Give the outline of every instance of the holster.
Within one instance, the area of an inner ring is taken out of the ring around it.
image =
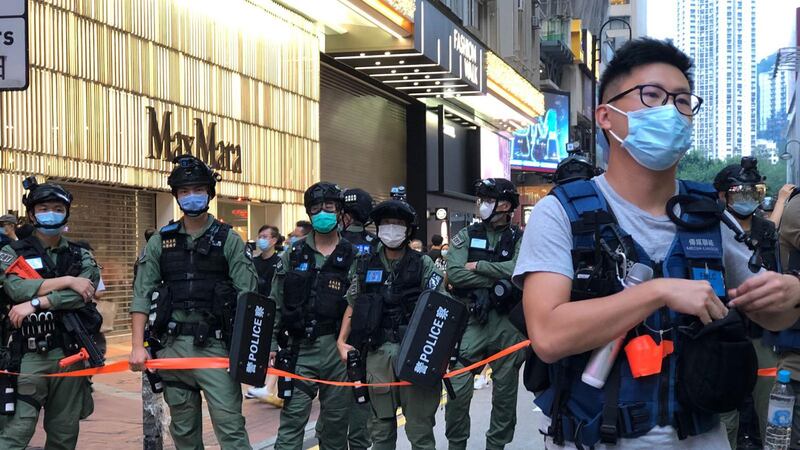
[[[469,311],[479,324],[483,325],[488,322],[488,315],[492,305],[492,301],[488,289],[476,289],[471,292],[469,296],[471,300],[469,307]]]
[[[277,353],[274,366],[277,369],[290,373],[294,373],[296,369],[298,354],[296,346],[290,344],[290,346],[280,349]],[[279,377],[277,383],[278,393],[278,397],[288,401],[293,397],[294,385],[294,379],[287,377]]]
[[[226,348],[230,349],[233,332],[234,321],[236,313],[237,293],[231,282],[225,282],[215,284],[214,297],[214,307],[213,314],[216,319],[220,321],[219,328],[221,331],[221,338],[225,344]]]

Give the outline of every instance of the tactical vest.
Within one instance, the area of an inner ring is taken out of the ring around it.
[[[160,259],[162,282],[169,287],[171,309],[190,310],[212,313],[220,309],[219,303],[229,300],[221,298],[219,285],[230,285],[229,266],[224,253],[224,248],[231,226],[215,220],[204,234],[190,243],[187,234],[179,233],[181,222],[172,222],[160,230],[162,242],[162,251]]]
[[[365,230],[358,232],[348,231],[346,230],[341,232],[341,236],[352,244],[357,249],[357,256],[373,253],[378,238],[373,234]]]
[[[286,330],[295,337],[304,337],[312,340],[319,336],[338,333],[338,328],[347,305],[345,296],[350,284],[348,274],[355,257],[355,249],[351,243],[342,238],[320,269],[316,267],[314,250],[303,239],[294,243],[290,250],[290,265],[284,278],[284,308],[282,312],[281,329]]]
[[[359,278],[363,286],[362,295],[372,295],[374,299],[380,298],[382,303],[382,320],[380,328],[397,332],[399,328],[407,325],[419,297],[422,292],[423,274],[422,254],[407,248],[403,257],[397,263],[392,271],[386,270],[381,260],[380,254],[374,254],[369,258],[365,268],[359,267]]]
[[[68,247],[55,249],[55,253],[58,255],[54,266],[51,266],[52,261],[39,241],[33,234],[25,239],[12,242],[10,245],[19,256],[24,258],[32,268],[34,268],[41,277],[47,279],[55,278],[63,276],[78,276],[82,270],[82,247],[76,243],[68,242]]]
[[[468,262],[486,261],[491,262],[503,262],[513,260],[517,242],[522,236],[522,232],[517,226],[513,225],[508,226],[503,232],[494,249],[489,249],[486,227],[483,223],[477,223],[468,227]]]
[[[674,342],[674,353],[664,359],[661,374],[634,378],[625,354],[621,352],[615,363],[617,372],[616,383],[612,380],[614,372],[601,390],[582,382],[581,377],[591,352],[564,358],[548,367],[551,385],[534,400],[552,421],[548,434],[587,446],[593,446],[603,438],[605,443],[618,437],[631,438],[642,436],[656,426],[673,426],[681,437],[706,433],[720,422],[717,416],[685,411],[677,400],[676,387],[677,362],[681,353],[682,334],[678,332],[679,327],[695,319],[664,307],[654,312],[641,324],[630,331],[628,337],[649,334],[658,343],[663,338]],[[718,224],[696,232],[679,227],[664,261],[653,263],[642,247],[619,226],[599,188],[590,180],[580,180],[555,187],[551,193],[560,201],[572,225],[573,243],[572,255],[575,273],[571,301],[613,294],[622,290],[615,264],[638,262],[652,267],[656,276],[708,280],[719,297],[725,302],[725,290],[721,231]],[[715,198],[716,194],[712,187],[704,184],[680,181],[680,194]],[[602,255],[601,248],[606,248],[618,255],[625,254],[625,259],[598,261],[597,256]],[[692,223],[694,218],[685,212],[680,218]],[[608,420],[610,410],[615,419]]]

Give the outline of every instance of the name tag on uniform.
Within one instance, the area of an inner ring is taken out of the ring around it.
[[[481,249],[486,249],[487,247],[487,243],[486,239],[482,239],[474,238],[470,240],[470,248]]]
[[[307,271],[309,266],[307,262],[303,262],[298,265],[297,270],[302,271]]]
[[[724,280],[722,272],[718,270],[709,269],[702,267],[692,267],[692,280],[705,280],[709,282],[715,293],[718,297],[725,297],[727,294],[725,288]]]
[[[42,258],[38,257],[34,258],[30,258],[26,259],[26,262],[35,270],[39,270],[43,268],[43,263]]]
[[[383,271],[381,270],[368,270],[366,276],[365,282],[368,283],[380,283],[382,280]]]

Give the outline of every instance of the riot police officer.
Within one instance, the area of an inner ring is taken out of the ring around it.
[[[519,291],[511,288],[510,281],[516,262],[522,231],[510,223],[513,212],[519,205],[519,195],[513,183],[503,178],[487,178],[476,183],[475,190],[482,222],[466,227],[451,239],[447,265],[448,282],[453,286],[455,296],[469,305],[471,316],[462,339],[459,356],[460,364],[468,365],[525,339],[508,319],[508,313],[521,299]],[[493,405],[489,430],[486,434],[486,448],[502,448],[512,440],[516,421],[516,408],[519,369],[525,358],[521,351],[489,364],[493,371]],[[451,449],[465,449],[470,433],[469,409],[473,391],[472,376],[468,373],[452,378],[456,398],[448,400],[446,411],[446,433]],[[507,295],[501,298],[491,295],[501,283]]]
[[[163,341],[164,348],[155,356],[164,358],[185,357],[227,357],[232,331],[232,309],[238,294],[257,291],[257,277],[248,248],[231,226],[221,222],[208,213],[209,201],[215,197],[217,183],[222,178],[203,162],[192,155],[181,155],[174,160],[176,164],[167,181],[184,215],[179,221],[172,221],[150,239],[139,261],[132,306],[132,350],[130,361],[132,370],[142,370],[145,361],[151,357],[143,346],[145,326],[151,309],[155,316],[149,331]],[[242,414],[241,386],[224,371],[216,370],[159,371],[164,381],[164,397],[171,414],[170,432],[177,449],[203,449],[202,430],[201,390],[204,395],[217,439],[223,449],[251,449]]]
[[[443,276],[428,256],[409,249],[408,243],[417,226],[416,212],[409,204],[399,200],[387,200],[376,206],[370,217],[377,226],[379,241],[375,253],[360,256],[357,273],[357,284],[351,286],[347,296],[349,305],[344,317],[338,344],[340,357],[347,362],[348,353],[356,349],[362,355],[367,352],[366,368],[368,382],[381,383],[398,381],[393,369],[406,328],[419,296],[426,289],[444,290]],[[434,427],[436,410],[439,404],[441,388],[411,385],[398,388],[370,388],[369,393],[373,414],[371,425],[373,448],[377,450],[394,449],[396,444],[396,409],[401,406],[406,420],[406,433],[413,449],[435,449]],[[377,307],[380,315],[371,312]]]
[[[91,300],[100,277],[98,266],[90,251],[71,242],[61,234],[68,221],[73,198],[69,192],[55,183],[38,184],[31,176],[23,183],[28,192],[23,198],[28,218],[36,229],[32,235],[3,247],[0,251],[0,283],[12,305],[7,317],[11,330],[11,357],[14,362],[9,369],[27,374],[44,374],[62,372],[58,361],[80,349],[75,346],[77,336],[67,331],[63,321],[68,314],[78,319],[89,334],[99,332],[102,319]],[[0,449],[25,449],[33,435],[41,408],[45,410],[44,425],[47,435],[46,448],[61,449],[75,449],[78,437],[80,420],[90,416],[94,407],[88,378],[48,378],[21,375],[17,383],[10,377],[0,377],[1,395],[13,392],[16,383],[16,411],[0,429]],[[14,266],[23,260],[42,278],[15,271]],[[6,405],[14,403],[14,399],[3,395],[3,413],[14,412]]]
[[[373,199],[365,190],[355,188],[344,190],[344,212],[342,216],[342,236],[354,245],[357,249],[359,255],[371,252],[373,246],[377,241],[374,234],[366,230],[364,226],[369,220],[372,209]]]
[[[352,244],[340,236],[337,228],[343,208],[343,195],[340,187],[328,182],[318,182],[308,188],[304,195],[304,205],[312,224],[313,232],[293,243],[284,253],[274,278],[271,296],[276,302],[278,309],[276,316],[275,340],[281,348],[277,355],[275,367],[306,377],[342,381],[346,380],[345,367],[339,359],[336,344],[342,317],[347,305],[344,297],[355,269],[356,251]],[[279,393],[285,400],[275,446],[276,450],[301,449],[313,398],[319,393],[321,407],[318,430],[318,438],[322,449],[347,449],[349,411],[353,397],[346,388],[327,385],[319,385],[297,380],[288,388],[282,388],[279,380]]]

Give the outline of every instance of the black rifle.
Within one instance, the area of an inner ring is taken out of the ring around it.
[[[69,356],[59,361],[60,367],[64,368],[80,361],[88,361],[90,367],[94,368],[104,366],[105,359],[91,335],[84,326],[81,320],[76,313],[68,311],[61,314],[61,320],[66,332],[73,342],[65,346],[65,350],[69,352],[76,352],[71,356]]]

